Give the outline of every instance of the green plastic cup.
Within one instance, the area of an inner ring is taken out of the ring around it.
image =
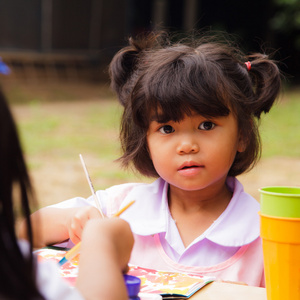
[[[259,188],[260,196],[261,213],[267,215],[276,217],[293,218],[300,218],[300,187],[271,186],[269,187],[264,187],[260,189]]]

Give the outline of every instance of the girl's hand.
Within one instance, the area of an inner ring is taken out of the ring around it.
[[[111,218],[99,219],[99,218],[88,221],[83,231],[80,258],[80,265],[78,277],[76,282],[76,286],[85,299],[89,299],[124,300],[128,299],[127,292],[123,276],[123,272],[127,269],[134,240],[129,224],[125,221],[119,218]]]
[[[124,220],[120,218],[107,218],[102,220],[96,219],[92,220],[88,222],[84,230],[83,236],[85,239],[90,238],[95,247],[99,242],[99,248],[103,250],[106,246],[110,250],[105,253],[100,252],[104,255],[109,256],[114,258],[113,261],[118,265],[120,270],[125,274],[128,270],[128,264],[133,246],[134,240],[132,232],[129,224]]]
[[[88,206],[86,207],[78,208],[74,215],[71,216],[68,220],[66,226],[67,226],[68,234],[73,243],[76,244],[81,240],[83,230],[88,220],[92,219],[101,218],[102,218],[100,213],[98,209],[92,206]]]

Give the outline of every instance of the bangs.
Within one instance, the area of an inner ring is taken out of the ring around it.
[[[132,96],[132,105],[135,122],[140,126],[144,128],[148,128],[150,121],[154,119],[162,123],[173,121],[177,122],[182,120],[185,115],[189,116],[196,113],[206,117],[211,117],[226,116],[230,114],[229,103],[230,95],[226,92],[225,85],[222,79],[224,75],[219,67],[210,62],[199,63],[200,57],[197,55],[180,56],[155,68],[155,63],[153,68],[145,68],[144,74],[140,78],[135,87]],[[208,67],[207,64],[214,65]]]

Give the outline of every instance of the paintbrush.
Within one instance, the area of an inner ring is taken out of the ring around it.
[[[63,258],[58,262],[59,266],[61,266],[72,259],[73,258],[78,254],[79,254],[80,250],[81,242],[78,242],[73,248],[67,252]],[[132,205],[135,201],[133,200],[121,209],[115,214],[111,217],[117,217],[119,216]]]
[[[96,194],[92,183],[88,172],[86,167],[85,163],[81,154],[79,154],[80,159],[86,176],[88,182],[91,190],[92,194],[93,195],[96,206],[98,209],[102,217],[104,218],[104,215],[102,211],[101,206]]]

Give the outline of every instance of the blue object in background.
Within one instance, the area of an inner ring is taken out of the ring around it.
[[[0,74],[2,74],[6,75],[10,74],[10,70],[8,66],[2,61],[1,56],[0,59]]]

